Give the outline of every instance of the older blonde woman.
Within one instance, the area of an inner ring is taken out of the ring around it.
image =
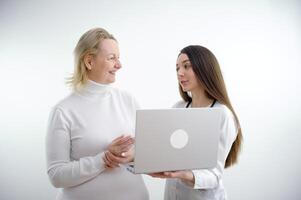
[[[148,193],[142,178],[140,175],[133,175],[123,168],[119,167],[119,163],[127,163],[133,159],[131,148],[133,141],[132,134],[134,130],[135,111],[138,107],[136,100],[127,93],[111,86],[110,83],[114,83],[116,74],[121,67],[119,59],[119,50],[117,41],[112,35],[102,28],[96,28],[88,31],[80,38],[74,51],[75,57],[75,66],[74,73],[69,82],[73,87],[73,92],[68,96],[55,105],[50,115],[46,140],[47,170],[51,183],[56,187],[61,189],[57,195],[57,199],[62,200],[98,200],[102,199],[109,200],[114,199],[123,200],[127,199],[132,200],[141,200],[148,199]],[[114,162],[108,162],[109,156],[105,155],[113,155],[118,158],[118,163]]]

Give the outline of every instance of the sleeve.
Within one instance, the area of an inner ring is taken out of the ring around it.
[[[136,112],[138,109],[142,109],[141,108],[137,100],[134,96],[131,96],[131,106],[132,110],[131,108],[132,111],[130,123],[132,126],[132,131],[131,129],[133,136],[135,136],[136,120]]]
[[[237,127],[233,116],[230,110],[226,109],[225,110],[224,115],[222,121],[221,134],[218,147],[218,158],[217,165],[215,168],[206,170],[192,170],[193,176],[194,174],[195,180],[194,189],[209,189],[217,187],[222,176],[226,159],[228,155],[232,145],[236,138],[237,132]]]
[[[140,105],[135,97],[131,96],[132,100],[132,104],[135,111],[136,111],[136,110],[141,108]]]
[[[47,132],[46,139],[46,149],[47,171],[50,180],[54,187],[60,188],[64,188],[76,186],[85,182],[92,179],[105,170],[103,159],[104,152],[102,152],[94,156],[80,158],[79,160],[75,160],[71,161],[70,156],[70,150],[71,146],[70,137],[70,123],[63,113],[61,109],[55,108],[51,113],[49,119]]]

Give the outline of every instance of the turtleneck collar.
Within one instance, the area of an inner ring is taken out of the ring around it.
[[[111,87],[111,85],[109,84],[104,84],[98,83],[94,81],[90,80],[88,80],[86,86],[85,85],[84,90],[88,91],[92,93],[103,93],[104,91],[108,91]]]
[[[79,93],[82,95],[87,96],[102,96],[104,97],[111,93],[110,92],[110,91],[112,88],[111,84],[101,84],[91,80],[88,80],[86,84],[84,86]]]

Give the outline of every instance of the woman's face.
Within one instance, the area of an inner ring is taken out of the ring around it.
[[[200,84],[198,82],[194,72],[192,68],[192,66],[187,55],[185,54],[180,54],[177,60],[176,66],[177,74],[178,81],[183,91],[188,92],[186,91],[191,91],[191,92],[196,89],[198,89],[200,88]]]
[[[92,58],[91,64],[91,68],[88,72],[88,78],[92,80],[99,83],[106,84],[113,83],[115,80],[115,75],[117,71],[121,68],[121,64],[119,60],[119,49],[118,44],[115,40],[111,39],[105,39],[100,43],[99,47],[99,51],[96,56]]]

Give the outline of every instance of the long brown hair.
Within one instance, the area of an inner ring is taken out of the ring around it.
[[[225,168],[226,168],[234,164],[238,161],[238,157],[241,147],[242,139],[243,139],[241,130],[239,120],[232,106],[229,98],[219,64],[216,58],[212,52],[206,48],[198,45],[193,45],[185,47],[181,50],[179,55],[182,54],[186,54],[191,62],[192,68],[199,82],[204,89],[206,94],[209,98],[217,100],[218,102],[227,106],[232,112],[235,118],[238,128],[238,133],[236,138],[227,157],[225,164]],[[186,101],[190,102],[192,100],[188,93],[182,90],[181,86],[179,84],[179,89],[181,97]]]

